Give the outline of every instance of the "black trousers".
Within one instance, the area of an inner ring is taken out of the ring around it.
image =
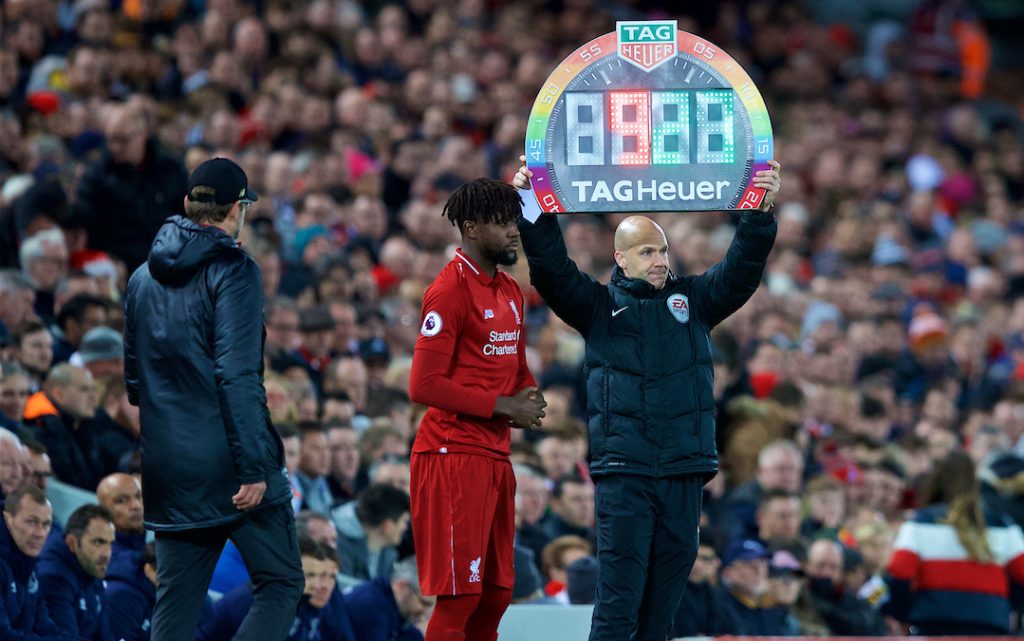
[[[194,641],[198,621],[203,609],[211,578],[226,541],[230,539],[237,546],[246,565],[254,588],[254,602],[234,638],[238,641],[281,641],[285,639],[294,620],[297,605],[304,589],[304,580],[297,543],[294,517],[289,502],[247,514],[241,519],[222,526],[211,528],[156,532],[156,542],[158,587],[152,622],[151,641]]]
[[[596,479],[596,519],[599,571],[596,602],[589,641],[665,641],[667,637],[697,553],[703,477],[688,476],[657,479],[631,475],[608,475]]]

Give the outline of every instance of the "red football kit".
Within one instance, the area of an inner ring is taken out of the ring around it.
[[[511,589],[514,580],[513,557],[515,480],[509,460],[510,422],[508,416],[492,416],[498,396],[512,396],[535,382],[526,365],[522,291],[513,278],[500,271],[492,279],[459,249],[454,259],[444,268],[424,296],[421,328],[414,355],[410,384],[410,396],[429,405],[415,437],[411,466],[412,480],[411,510],[421,588],[425,595],[452,595],[480,593],[483,583]]]

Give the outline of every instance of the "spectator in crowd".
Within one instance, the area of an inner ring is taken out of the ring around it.
[[[140,434],[141,428],[138,408],[130,403],[124,378],[120,375],[110,375],[97,382],[99,403],[91,425],[95,430],[101,464],[104,471],[127,470],[130,458],[138,453],[140,446]]]
[[[302,508],[329,514],[334,500],[329,488],[327,477],[331,470],[331,452],[329,448],[327,431],[316,422],[300,423],[300,460],[295,475],[302,494]]]
[[[544,520],[544,531],[550,540],[569,534],[582,537],[593,543],[596,539],[594,524],[594,490],[593,485],[576,476],[565,476],[556,481],[551,493],[551,510]]]
[[[332,518],[338,530],[340,571],[346,586],[380,577],[387,578],[392,567],[397,559],[397,547],[401,542],[409,523],[410,514],[409,495],[404,491],[387,484],[375,484],[366,488],[357,500],[341,505],[332,512]]]
[[[847,589],[843,582],[844,556],[842,545],[834,541],[821,539],[811,544],[808,550],[805,568],[808,582],[808,589],[814,608],[834,635],[876,636],[884,635],[886,631],[884,621],[879,613]]]
[[[89,331],[106,323],[107,317],[107,304],[105,300],[97,296],[86,293],[82,293],[74,296],[64,304],[56,315],[56,323],[59,333],[55,332],[53,348],[53,363],[67,362],[73,353],[79,350],[83,338]]]
[[[55,624],[67,635],[92,641],[109,641],[113,639],[109,626],[109,609],[106,601],[104,580],[110,561],[115,529],[111,515],[107,510],[96,505],[86,504],[76,510],[68,518],[63,539],[50,539],[39,558],[39,583],[47,609]]]
[[[575,561],[584,557],[591,556],[593,552],[593,544],[588,540],[575,535],[564,535],[554,539],[544,547],[541,557],[541,571],[546,581],[544,592],[558,603],[569,605],[567,568]]]
[[[326,641],[362,641],[353,631],[350,610],[337,585],[336,578],[338,564],[334,551],[304,536],[299,539],[299,550],[305,582],[303,597],[298,605],[285,641],[306,641],[311,638]],[[209,617],[202,622],[196,636],[197,641],[229,641],[234,638],[244,619],[254,602],[252,584],[247,582],[234,589],[216,602]]]
[[[801,502],[798,495],[780,490],[771,490],[763,494],[756,515],[758,527],[758,540],[769,549],[775,549],[794,545],[803,546],[800,534],[801,516]]]
[[[565,477],[572,475],[576,472],[572,446],[565,434],[560,432],[547,434],[538,442],[536,448],[541,460],[545,474],[549,480],[555,483]]]
[[[327,480],[332,497],[337,501],[350,501],[355,497],[358,489],[357,484],[360,461],[358,441],[358,436],[355,431],[350,425],[341,423],[334,423],[327,426],[327,434],[330,453],[330,474]]]
[[[726,498],[727,509],[726,518],[730,540],[738,540],[756,538],[758,529],[756,516],[757,508],[765,492],[771,490],[779,490],[791,493],[799,492],[801,488],[804,462],[803,455],[791,441],[775,441],[764,447],[758,455],[757,475],[755,479],[736,487]]]
[[[291,367],[303,366],[303,361],[296,351],[301,341],[300,333],[299,308],[293,300],[283,297],[277,297],[267,300],[265,315],[267,320],[264,350],[271,369],[284,373]]]
[[[62,638],[67,630],[53,621],[48,612],[37,574],[37,560],[43,549],[52,525],[52,507],[44,492],[35,486],[27,485],[7,495],[3,507],[3,522],[0,526],[0,577],[5,587],[0,598],[0,632],[7,638]]]
[[[146,535],[143,522],[143,508],[141,484],[136,477],[122,473],[114,473],[104,478],[97,487],[96,494],[99,505],[106,509],[112,517],[115,530],[115,539],[113,546],[111,560],[116,560],[121,554],[140,554],[146,544]]]
[[[301,510],[303,495],[301,487],[296,476],[301,456],[301,438],[297,427],[289,423],[279,423],[274,426],[281,439],[285,461],[285,468],[288,474],[292,497],[291,503],[293,511],[297,514]]]
[[[154,132],[143,108],[136,104],[124,104],[108,111],[103,126],[106,145],[100,158],[89,164],[78,185],[71,212],[78,224],[86,229],[90,247],[107,253],[123,262],[129,274],[145,261],[151,244],[165,218],[173,214],[182,214],[187,178],[183,163],[166,149]]]
[[[551,540],[542,526],[549,500],[549,493],[543,477],[536,469],[524,464],[516,464],[514,468],[516,479],[516,515],[517,519],[516,544],[530,550],[538,564],[544,548]]]
[[[390,425],[400,432],[406,441],[412,440],[413,436],[412,415],[412,406],[407,393],[383,385],[383,377],[386,371],[386,366],[382,365],[377,368],[380,380],[377,386],[373,389],[367,404],[366,415],[371,419],[386,419]],[[370,360],[381,359],[380,355],[371,355]],[[383,339],[374,339],[380,341],[383,346]]]
[[[53,475],[52,468],[52,464],[43,444],[36,440],[30,440],[26,446],[28,457],[28,467],[29,471],[28,482],[38,487],[44,491],[48,489],[48,481]]]
[[[38,320],[34,310],[35,293],[31,283],[17,269],[1,269],[0,274],[0,322],[11,332],[31,321]]]
[[[849,529],[857,548],[863,559],[867,578],[857,593],[858,597],[876,609],[881,609],[889,600],[889,588],[885,577],[895,536],[895,532],[884,519],[876,518],[871,520],[856,524]]]
[[[670,633],[670,638],[704,636],[714,636],[718,634],[722,621],[721,602],[717,595],[717,583],[720,561],[715,551],[713,538],[702,528],[700,535],[698,554],[688,579],[687,587],[675,615],[673,626]]]
[[[96,411],[93,400],[94,388],[92,376],[86,369],[60,363],[48,372],[42,391],[30,397],[26,406],[24,420],[36,437],[47,447],[57,480],[91,491],[95,489],[103,473],[95,434],[89,421]]]
[[[515,579],[513,587],[512,604],[532,604],[553,603],[554,601],[544,595],[542,579],[538,567],[538,563],[530,549],[516,544],[515,549]]]
[[[767,599],[774,607],[779,608],[784,616],[782,623],[783,634],[787,636],[798,636],[802,634],[813,634],[814,632],[802,630],[798,619],[792,610],[802,590],[804,574],[799,561],[790,551],[782,549],[774,552],[769,562]],[[827,635],[827,629],[822,628],[821,633]]]
[[[114,555],[106,575],[106,600],[112,638],[116,640],[131,641],[147,641],[150,637],[151,619],[156,597],[157,575],[155,543],[149,543],[137,554]]]
[[[53,353],[52,349],[53,339],[46,327],[40,321],[30,320],[16,327],[14,331],[17,359],[18,363],[32,376],[33,390],[38,390],[52,365]]]
[[[50,324],[55,321],[54,308],[54,289],[58,281],[68,271],[69,261],[68,250],[63,232],[58,228],[50,228],[39,231],[26,239],[19,248],[19,258],[24,276],[28,279],[35,291],[34,309],[38,317],[45,323]]]
[[[786,633],[787,618],[785,609],[774,606],[767,601],[769,553],[757,540],[742,540],[730,544],[723,557],[723,566],[718,596],[722,612],[721,633],[736,635],[762,635],[777,636]]]
[[[864,501],[868,507],[879,512],[890,521],[897,518],[901,512],[906,486],[905,472],[902,465],[888,457],[881,460],[864,471]]]
[[[79,361],[92,375],[94,379],[104,379],[110,377],[124,377],[124,363],[123,336],[117,331],[105,326],[99,326],[86,333],[81,342],[80,350],[72,357],[72,361]]]
[[[955,634],[1000,635],[1009,633],[1010,612],[1021,607],[1019,596],[1024,585],[1024,537],[1019,526],[1002,514],[983,509],[974,464],[966,453],[955,450],[936,466],[922,500],[922,508],[899,528],[889,566],[890,599],[883,611],[912,626],[916,634]]]
[[[26,484],[28,468],[28,453],[16,434],[5,428],[0,428],[0,493],[6,496],[14,492]]]
[[[811,480],[805,488],[806,508],[807,513],[801,526],[801,533],[804,538],[837,538],[839,529],[843,522],[846,515],[846,498],[842,486],[837,479],[828,475],[822,475]]]
[[[296,529],[298,535],[307,537],[336,552],[338,548],[338,532],[333,522],[327,517],[317,512],[306,510],[296,515]]]
[[[30,380],[27,372],[17,363],[13,361],[0,361],[0,427],[10,430],[16,430],[20,429],[26,403],[30,393]]]
[[[593,605],[596,598],[598,575],[598,563],[595,557],[589,555],[580,558],[567,565],[565,569],[567,581],[566,593],[569,605]]]
[[[373,462],[368,471],[368,477],[370,484],[388,484],[409,494],[411,487],[411,478],[410,467],[408,459],[392,455],[386,455]]]
[[[424,596],[421,592],[415,557],[407,557],[394,565],[388,575],[391,579],[381,576],[352,589],[345,596],[350,609],[353,628],[359,641],[421,641],[436,601],[436,597]]]
[[[368,374],[365,364],[360,358],[344,356],[334,359],[328,364],[323,377],[323,392],[328,395],[333,393],[344,392],[353,404],[357,414],[364,414],[369,393],[369,383]]]

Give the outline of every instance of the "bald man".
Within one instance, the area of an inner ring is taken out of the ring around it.
[[[112,560],[125,553],[141,554],[146,544],[146,535],[143,523],[143,505],[140,481],[133,476],[122,473],[114,473],[104,478],[97,487],[96,493],[99,504],[111,513],[115,528],[115,541],[113,545]]]
[[[609,286],[580,271],[570,258],[555,216],[544,215],[535,223],[520,223],[521,242],[529,263],[531,281],[552,311],[586,339],[587,396],[592,476],[595,480],[599,576],[590,640],[665,641],[697,552],[702,485],[717,473],[711,329],[741,307],[758,287],[778,228],[770,211],[781,184],[778,162],[771,160],[770,169],[755,173],[754,185],[767,190],[762,210],[742,212],[727,256],[702,275],[674,276],[665,233],[655,221],[642,216],[629,216],[617,228],[614,239],[614,269]],[[514,179],[515,186],[528,189],[531,172],[523,165]]]

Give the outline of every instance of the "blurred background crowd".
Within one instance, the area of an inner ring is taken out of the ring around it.
[[[682,9],[643,0],[538,2],[490,0],[3,0],[0,57],[0,427],[0,491],[51,480],[92,491],[111,473],[138,474],[139,418],[124,389],[121,303],[127,277],[145,260],[151,239],[166,216],[181,211],[188,171],[215,154],[239,161],[258,195],[241,242],[262,269],[266,308],[266,393],[272,419],[284,438],[301,529],[332,550],[342,587],[389,576],[394,563],[415,552],[408,528],[408,455],[423,408],[408,401],[408,380],[423,291],[451,256],[460,236],[440,212],[451,189],[482,175],[509,181],[518,164],[532,101],[556,62],[621,19],[668,19],[724,48],[750,73],[769,106],[784,181],[776,210],[780,229],[763,284],[752,301],[713,332],[721,473],[706,486],[700,553],[677,622],[677,634],[900,634],[925,619],[907,563],[935,560],[910,541],[929,505],[959,506],[948,519],[961,543],[989,525],[1007,528],[956,566],[956,577],[999,565],[991,632],[1019,628],[1020,585],[1024,578],[1024,282],[1024,44],[1024,6],[1006,0],[731,0]],[[510,270],[528,294],[529,363],[549,403],[542,431],[512,435],[518,483],[517,602],[593,603],[593,505],[581,387],[582,339],[545,310],[521,261]],[[731,214],[661,215],[677,274],[701,272],[719,260],[732,237]],[[612,233],[621,216],[577,215],[561,220],[570,254],[583,270],[607,282],[612,264]],[[978,591],[944,576],[932,583],[959,609]],[[244,582],[228,550],[213,586],[221,594]],[[422,626],[429,610],[409,587],[405,621]]]

